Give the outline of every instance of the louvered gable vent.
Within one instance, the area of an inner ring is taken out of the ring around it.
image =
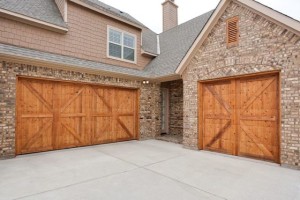
[[[227,47],[230,47],[238,45],[239,39],[239,29],[238,25],[239,19],[238,17],[234,17],[227,20]]]

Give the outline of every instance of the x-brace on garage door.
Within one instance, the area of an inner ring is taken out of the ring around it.
[[[17,135],[16,140],[17,154],[37,152],[98,144],[129,140],[137,139],[138,135],[138,93],[136,89],[132,89],[105,87],[96,85],[72,83],[68,82],[60,82],[19,78],[17,86]]]
[[[279,85],[278,74],[274,75],[268,75],[252,77],[232,79],[200,83],[199,84],[199,145],[200,149],[210,150],[234,155],[250,157],[277,162],[279,162]]]

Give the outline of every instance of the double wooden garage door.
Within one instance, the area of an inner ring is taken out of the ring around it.
[[[234,155],[250,157],[277,162],[279,161],[279,88],[277,75],[267,75],[258,77],[233,79],[214,82],[200,83],[199,114],[199,142],[200,148]]]
[[[16,140],[17,154],[21,154],[84,146],[98,144],[137,139],[138,135],[138,94],[137,90],[114,88],[91,85],[49,81],[28,79],[18,78],[17,99],[17,136]]]

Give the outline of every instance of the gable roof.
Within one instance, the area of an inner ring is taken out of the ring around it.
[[[235,0],[235,2],[247,7],[248,8],[262,16],[263,16],[275,23],[279,24],[279,25],[288,29],[296,34],[300,35],[300,22],[277,11],[258,2],[254,0]],[[227,7],[229,3],[234,0],[221,0],[217,7],[215,11],[203,29],[201,33],[197,38],[190,49],[181,62],[176,70],[176,74],[182,74],[186,68],[187,65],[194,55],[196,51],[202,44],[208,35],[219,19]]]
[[[125,20],[133,23],[139,26],[143,27],[146,25],[144,25],[136,19],[129,14],[122,11],[118,9],[108,5],[98,0],[78,0],[92,6],[106,12],[111,14],[117,17],[119,17]]]
[[[54,0],[0,0],[0,9],[2,9],[15,13],[48,23],[62,27],[67,28],[67,24],[64,21]],[[102,11],[110,16],[128,23],[139,28],[146,27],[143,24],[129,14],[117,9],[102,2],[97,0],[69,0],[75,3],[82,5],[86,5],[99,11]]]
[[[55,25],[66,28],[67,26],[62,17],[55,2],[52,0],[1,0],[0,3],[0,8],[9,11],[42,21]]]
[[[193,19],[175,27],[164,32],[159,35],[160,53],[145,69],[150,71],[157,76],[161,76],[161,77],[175,74],[175,71],[182,60],[192,45],[210,17],[213,12],[214,11],[210,11]]]
[[[117,9],[102,2],[97,0],[70,0],[70,1],[87,8],[95,11],[102,14],[118,20],[140,29],[141,29],[146,26],[144,25],[136,19],[134,18],[130,15],[129,14]]]
[[[25,16],[31,19],[31,18],[65,28],[62,32],[67,32],[67,25],[64,21],[54,0],[0,0],[0,15],[2,9],[13,13],[20,14],[20,17]],[[147,53],[153,54],[155,56],[158,54],[157,49],[157,34],[152,31],[136,19],[127,13],[124,12],[97,0],[74,0],[75,3],[81,2],[98,9],[104,12],[109,13],[124,20],[132,23],[136,25],[143,30],[143,44],[142,49]],[[42,25],[39,23],[32,23],[33,25],[36,24]],[[44,26],[43,27],[48,29],[48,27]],[[4,13],[9,15],[11,13]]]
[[[175,76],[179,78],[175,73],[176,68],[195,40],[210,17],[213,11],[211,11],[202,15],[180,25],[160,34],[159,35],[143,25],[142,32],[143,30],[142,47],[143,51],[157,56],[142,70],[133,69],[96,62],[50,53],[18,47],[10,45],[0,44],[0,55],[7,57],[15,57],[26,60],[30,59],[34,61],[40,60],[41,62],[54,63],[61,65],[78,68],[82,67],[83,70],[96,70],[100,72],[105,72],[111,74],[123,75],[138,78],[157,79]],[[87,2],[91,4],[94,4],[104,9],[119,15],[119,10],[102,3],[97,0],[79,0],[77,1]],[[121,13],[122,17],[130,19],[129,15]],[[140,22],[136,21],[134,22],[138,23]]]
[[[116,74],[130,77],[152,79],[158,79],[169,76],[176,76],[175,71],[182,58],[183,58],[203,28],[213,11],[204,14],[189,21],[160,34],[159,36],[148,28],[143,28],[143,50],[158,55],[158,42],[161,50],[161,53],[144,68],[143,70],[133,69],[96,62],[50,53],[18,47],[10,45],[0,44],[0,56],[11,57],[15,57],[21,59],[29,59],[33,61],[37,61],[49,63],[54,63],[59,65],[77,68],[81,68],[84,70],[91,70],[111,74]]]
[[[124,20],[127,22],[131,22],[128,24],[132,25],[136,25],[137,27],[142,29],[143,38],[142,43],[142,49],[146,52],[144,53],[149,53],[155,55],[155,56],[158,54],[157,49],[157,34],[148,28],[143,24],[129,14],[111,6],[104,3],[98,0],[70,0],[73,2],[83,6],[88,6],[88,8],[93,9],[97,9],[97,11],[101,11],[102,14],[107,14],[111,17],[115,17],[118,19]]]

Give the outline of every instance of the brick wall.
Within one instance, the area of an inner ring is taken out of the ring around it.
[[[163,31],[166,31],[178,25],[178,8],[176,4],[171,0],[167,0],[162,4],[163,6]]]
[[[15,156],[15,135],[16,115],[15,111],[16,105],[16,86],[17,76],[41,77],[59,80],[68,80],[80,82],[102,84],[107,85],[127,87],[140,89],[140,139],[153,139],[155,136],[160,134],[160,106],[159,102],[160,94],[160,84],[155,84],[143,85],[140,81],[136,81],[91,74],[56,69],[15,63],[2,61],[0,59],[0,139],[0,159],[7,158]]]
[[[183,74],[184,90],[184,145],[189,148],[197,148],[198,137],[197,132],[197,112],[198,108],[197,95],[197,80],[205,80],[223,77],[241,75],[267,71],[281,70],[281,110],[282,114],[281,129],[281,160],[282,164],[290,167],[300,168],[300,83],[300,37],[241,6],[235,3],[231,3],[221,17],[200,49],[199,49]],[[240,42],[238,47],[226,48],[226,19],[234,16],[239,16],[240,20]]]
[[[178,80],[176,81],[165,82],[161,84],[162,89],[163,88],[168,88],[169,90],[169,134],[174,135],[182,135],[183,133],[183,84],[182,80]]]
[[[65,9],[66,3],[65,5],[66,1],[65,3],[66,0],[55,0],[55,2],[61,14],[65,21],[66,21],[65,16],[66,12],[65,14]]]
[[[141,31],[135,28],[95,12],[82,7],[74,3],[68,2],[68,23],[69,31],[65,34],[58,33],[10,20],[0,17],[0,43],[10,44],[27,48],[37,49],[37,50],[70,56],[88,60],[127,67],[141,69],[147,65],[151,60],[151,58],[141,55]],[[136,35],[137,37],[137,64],[132,64],[127,62],[119,61],[113,59],[107,58],[107,25],[112,26]]]

